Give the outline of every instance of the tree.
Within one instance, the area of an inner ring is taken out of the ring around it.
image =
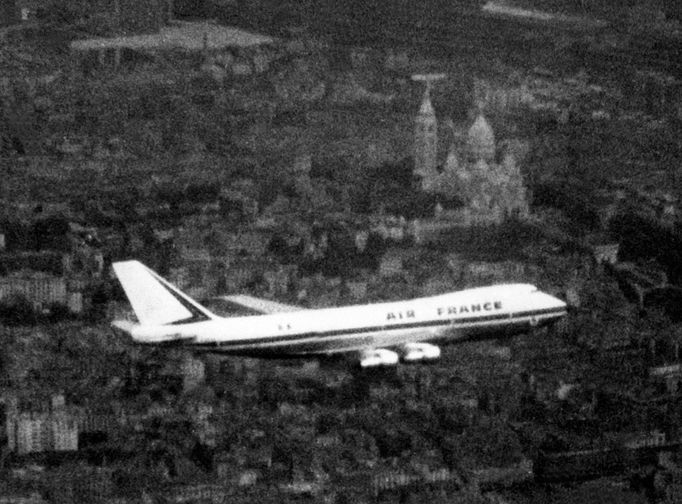
[[[9,367],[10,363],[10,356],[12,352],[15,341],[15,336],[12,330],[4,326],[0,325],[0,346],[3,350],[0,354],[0,383],[10,379]]]
[[[66,250],[68,246],[68,240],[67,236],[70,230],[69,223],[65,217],[57,216],[51,216],[35,221],[33,227],[33,231],[36,238],[36,250]]]
[[[468,425],[468,416],[461,406],[458,404],[453,404],[449,401],[440,400],[434,407],[434,412],[436,416],[440,430],[448,436],[455,434],[462,434]]]
[[[136,462],[146,473],[156,475],[156,478],[171,478],[182,477],[181,468],[186,468],[195,465],[190,461],[197,456],[196,448],[198,443],[190,422],[180,417],[172,418],[152,417],[143,421],[142,428],[129,431],[118,440],[112,440],[112,444],[117,444],[123,447],[124,451],[136,455]]]
[[[10,326],[27,325],[32,325],[36,323],[37,319],[37,315],[32,305],[24,295],[19,293],[15,293],[9,295],[4,298],[0,299],[0,321],[5,324]]]
[[[109,11],[103,11],[101,2],[90,0],[49,0],[42,4],[37,15],[45,22],[65,28],[82,30],[90,34],[104,36],[113,34],[118,22],[112,6]]]
[[[518,438],[514,432],[500,420],[493,419],[488,426],[480,425],[471,426],[460,438],[463,455],[481,466],[501,467],[518,462],[522,454],[522,450]]]
[[[312,430],[280,421],[279,421],[274,429],[273,450],[273,458],[280,461],[287,467],[290,477],[293,477],[294,472],[297,470],[305,472],[310,469],[314,451],[313,448]]]

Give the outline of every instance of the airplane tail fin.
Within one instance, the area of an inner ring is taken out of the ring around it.
[[[112,266],[141,325],[158,325],[199,322],[218,317],[189,297],[138,261],[115,262]]]

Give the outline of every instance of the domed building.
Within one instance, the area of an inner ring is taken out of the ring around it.
[[[489,163],[495,159],[496,147],[494,132],[483,115],[480,112],[468,131],[466,148],[467,152],[467,156],[470,161],[475,162],[482,159]]]
[[[423,190],[436,196],[439,201],[445,202],[460,201],[465,207],[440,212],[441,216],[452,216],[465,215],[468,223],[499,223],[509,216],[526,216],[528,212],[528,205],[522,176],[515,158],[510,150],[502,153],[502,163],[497,163],[498,152],[494,131],[482,113],[479,113],[462,140],[455,134],[441,172],[424,168],[424,164],[415,159],[415,176],[421,177]]]

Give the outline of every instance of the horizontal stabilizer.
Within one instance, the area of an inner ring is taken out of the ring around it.
[[[139,324],[137,324],[128,320],[116,320],[110,323],[112,326],[128,334],[132,334],[133,328]]]

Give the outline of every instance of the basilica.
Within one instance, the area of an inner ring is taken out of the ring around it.
[[[447,148],[447,156],[443,163],[438,163],[438,151],[439,139],[437,118],[427,88],[415,122],[414,175],[419,181],[422,190],[434,196],[438,202],[436,206],[437,216],[455,218],[471,223],[499,223],[510,217],[524,217],[529,214],[526,191],[515,154],[508,148],[498,148],[494,133],[480,108],[474,121],[467,130],[457,131],[450,121],[451,140]]]

